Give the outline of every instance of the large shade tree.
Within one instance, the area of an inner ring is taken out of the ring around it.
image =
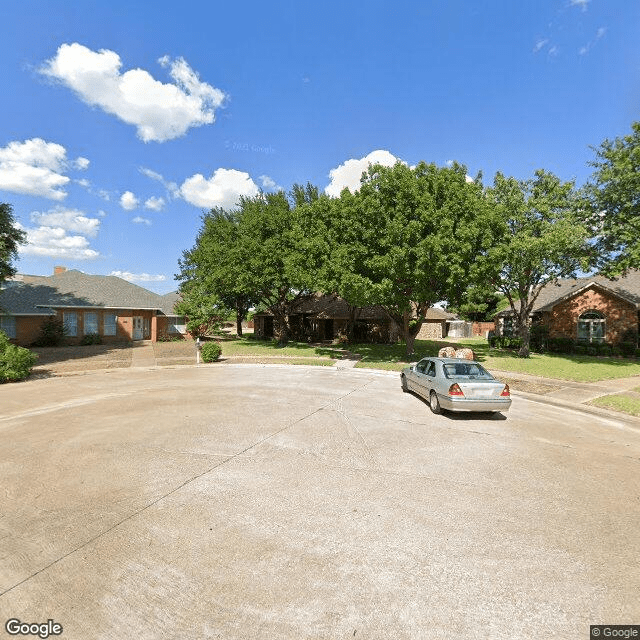
[[[595,150],[596,158],[589,163],[595,170],[585,188],[589,206],[584,209],[586,221],[595,237],[599,255],[599,266],[606,275],[615,276],[632,269],[640,269],[640,122],[634,122],[630,134],[610,140],[606,139]]]
[[[550,172],[538,169],[532,179],[522,181],[496,173],[493,186],[487,191],[487,196],[501,224],[501,231],[491,248],[478,259],[476,267],[483,281],[506,297],[514,322],[514,329],[522,341],[518,354],[522,357],[529,357],[531,313],[541,290],[562,278],[575,277],[579,270],[589,268],[592,252],[588,244],[589,235],[586,226],[579,221],[580,203],[572,182],[563,182]]]
[[[414,344],[429,308],[439,301],[457,302],[463,298],[470,283],[475,278],[474,267],[475,257],[488,249],[492,241],[494,223],[491,219],[492,211],[487,205],[480,180],[469,180],[465,166],[440,167],[422,162],[413,168],[399,162],[393,167],[373,166],[363,175],[358,193],[352,194],[345,189],[335,204],[335,223],[338,227],[337,241],[331,253],[332,269],[341,293],[353,306],[379,304],[399,328],[408,356],[414,352]]]

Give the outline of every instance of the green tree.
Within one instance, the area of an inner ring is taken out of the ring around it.
[[[300,210],[318,197],[318,189],[308,183],[305,187],[296,184],[289,196],[282,191],[275,193],[262,193],[252,198],[241,198],[238,210],[233,212],[214,210],[205,215],[203,226],[192,249],[184,252],[180,262],[181,272],[176,277],[182,281],[181,291],[188,297],[193,290],[199,296],[209,296],[237,310],[237,316],[244,318],[251,307],[268,308],[274,315],[274,330],[280,343],[287,343],[291,332],[289,318],[292,307],[298,300],[317,288],[316,266],[320,259],[316,249],[317,239],[313,231],[301,223]]]
[[[492,187],[488,191],[488,197],[502,224],[500,234],[489,251],[478,260],[478,271],[486,283],[506,297],[514,319],[514,327],[522,342],[519,352],[519,357],[528,357],[530,346],[530,315],[541,290],[562,278],[575,277],[578,270],[589,268],[588,230],[578,219],[578,200],[573,182],[562,182],[553,173],[537,170],[533,179],[522,181],[497,173]]]
[[[587,221],[596,240],[599,253],[599,265],[605,275],[614,276],[632,269],[640,269],[640,122],[634,122],[631,134],[611,140],[605,139],[599,147],[594,149],[597,158],[589,163],[595,170],[585,188],[585,192],[590,206],[584,210],[588,213]]]
[[[18,245],[26,243],[26,233],[16,227],[16,223],[14,219],[12,205],[5,203],[0,203],[0,284],[9,277],[15,274],[15,269],[11,263],[17,258],[18,250]]]
[[[208,290],[203,288],[202,283],[198,280],[192,280],[182,286],[181,291],[182,299],[175,305],[175,309],[178,314],[186,316],[187,320],[187,329],[191,335],[195,337],[211,335],[220,329],[225,318],[228,314],[228,310],[218,298]]]
[[[183,256],[179,263],[181,271],[176,277],[182,282],[181,289],[182,298],[181,311],[197,326],[214,328],[229,309],[235,313],[238,336],[242,334],[242,324],[254,302],[251,292],[241,280],[240,266],[241,248],[239,242],[239,213],[235,211],[228,212],[220,208],[215,208],[203,216],[203,225],[197,237],[195,246],[190,250],[183,252]],[[211,313],[210,319],[206,318],[207,313]]]
[[[354,195],[345,189],[336,204],[342,242],[336,245],[331,254],[332,272],[344,296],[352,305],[361,306],[376,304],[381,305],[398,327],[408,355],[413,354],[415,338],[424,322],[427,310],[438,301],[447,301],[453,305],[463,299],[469,284],[474,278],[474,259],[491,245],[493,222],[489,219],[492,213],[485,200],[480,179],[469,181],[465,166],[456,164],[442,168],[421,162],[413,169],[399,162],[393,167],[371,166],[362,179],[359,191]]]

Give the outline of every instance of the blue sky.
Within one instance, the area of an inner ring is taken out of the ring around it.
[[[461,0],[338,2],[168,2],[24,0],[3,5],[4,34],[0,42],[0,68],[5,89],[0,105],[0,201],[12,203],[17,220],[29,235],[16,266],[20,272],[47,275],[58,264],[96,274],[115,274],[160,293],[173,290],[181,252],[193,246],[203,212],[214,206],[231,207],[238,197],[309,181],[334,194],[346,185],[354,189],[369,160],[446,163],[456,160],[489,183],[497,170],[524,180],[540,167],[582,185],[591,173],[592,145],[629,132],[631,123],[640,118],[640,2],[633,0],[488,0],[482,3]]]

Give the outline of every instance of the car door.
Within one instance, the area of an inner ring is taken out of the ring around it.
[[[423,377],[424,392],[423,397],[427,399],[429,398],[431,390],[436,387],[436,363],[433,361],[427,361]]]
[[[426,373],[431,361],[424,359],[415,365],[414,374],[414,391],[423,397],[428,398],[429,395],[428,380]]]

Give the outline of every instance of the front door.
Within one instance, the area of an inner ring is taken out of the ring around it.
[[[133,340],[143,340],[143,317],[139,316],[133,316]]]

